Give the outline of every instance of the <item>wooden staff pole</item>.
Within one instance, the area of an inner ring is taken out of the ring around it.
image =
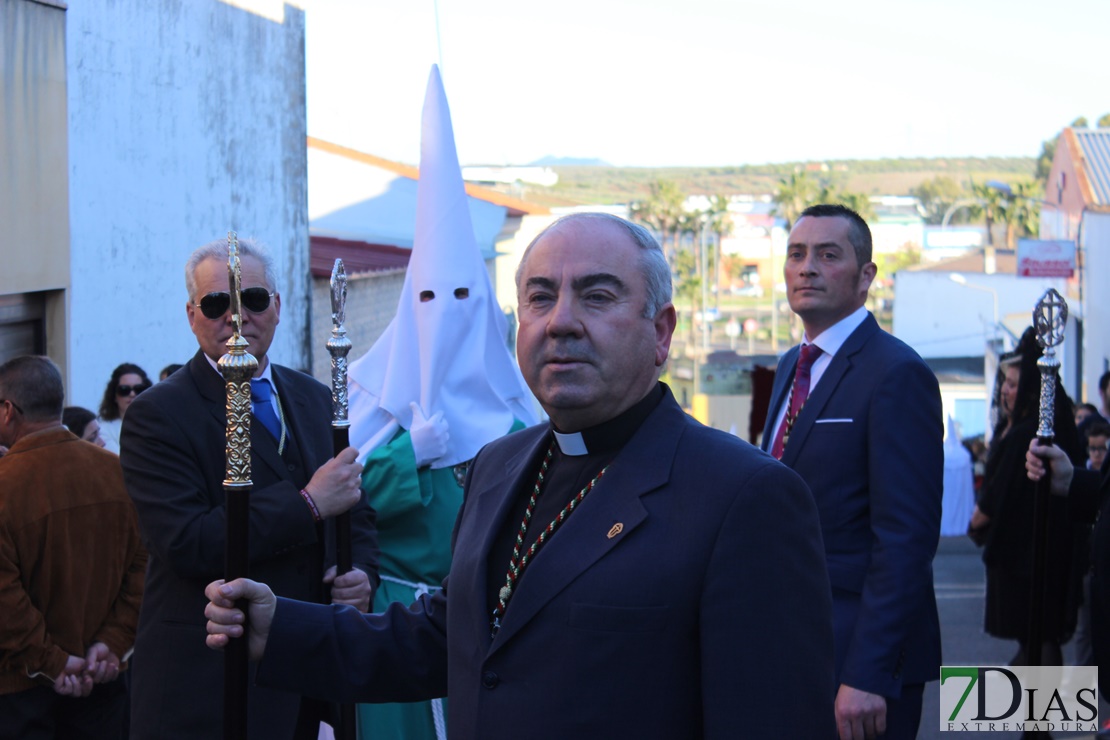
[[[219,359],[218,366],[226,385],[226,477],[224,481],[226,522],[225,561],[225,579],[229,581],[248,576],[249,548],[249,500],[252,487],[250,434],[251,426],[251,406],[250,381],[258,367],[258,362],[246,349],[248,342],[242,337],[241,294],[241,273],[236,232],[228,232],[230,309],[234,327],[233,334],[226,344],[230,351]],[[246,635],[249,625],[244,621],[244,638],[230,641],[225,651],[224,724],[224,740],[247,740],[247,701],[249,653]],[[236,605],[247,615],[247,602],[241,599]]]
[[[1066,303],[1057,291],[1049,288],[1036,305],[1033,316],[1038,341],[1044,351],[1037,363],[1041,378],[1038,436],[1040,444],[1048,446],[1054,443],[1054,421],[1056,384],[1060,363],[1055,354],[1055,347],[1063,341],[1068,310]],[[1032,551],[1033,561],[1027,655],[1028,665],[1042,666],[1042,647],[1044,639],[1044,616],[1049,526],[1049,504],[1051,476],[1046,475],[1039,481],[1035,491],[1033,516],[1034,520]]]
[[[348,390],[347,356],[352,347],[344,326],[347,283],[342,259],[336,259],[330,280],[333,329],[327,343],[327,349],[331,358],[331,378],[333,409],[332,430],[334,455],[338,454],[349,446]],[[351,537],[351,516],[349,510],[334,517],[335,532],[337,575],[347,573],[353,569],[353,561]],[[339,727],[335,728],[337,740],[356,740],[356,721],[355,704],[342,704],[340,708]]]

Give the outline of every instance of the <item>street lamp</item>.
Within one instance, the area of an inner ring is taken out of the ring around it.
[[[958,209],[964,206],[978,204],[982,202],[979,198],[959,198],[946,211],[942,219],[941,228],[944,229],[948,228],[949,222],[951,218]]]
[[[996,256],[992,241],[992,237],[988,229],[987,238],[987,246],[985,246],[983,251],[984,259],[984,272],[988,274],[993,274],[996,270]],[[966,205],[983,204],[984,200],[977,198],[962,198],[956,200],[944,215],[941,226],[942,230],[948,228],[948,222],[957,209]]]
[[[998,329],[1000,320],[999,309],[999,300],[997,290],[984,286],[969,283],[964,275],[960,273],[949,273],[949,279],[958,284],[971,289],[991,293],[993,301],[993,339],[997,339],[999,335]]]

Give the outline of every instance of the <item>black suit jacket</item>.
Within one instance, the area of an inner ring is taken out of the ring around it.
[[[814,501],[797,475],[737,437],[704,427],[683,413],[669,392],[610,465],[603,479],[540,551],[519,582],[495,639],[491,638],[488,605],[487,558],[516,497],[527,496],[552,433],[546,424],[489,443],[475,458],[456,528],[453,565],[443,590],[409,608],[397,603],[376,616],[280,600],[258,680],[341,700],[408,701],[450,695],[449,736],[456,740],[518,737],[539,740],[635,738],[820,738],[833,736],[833,652],[829,592]]]
[[[1095,524],[1091,539],[1090,560],[1092,577],[1090,589],[1090,600],[1092,635],[1095,665],[1099,667],[1099,689],[1104,698],[1110,697],[1110,466],[1105,465],[1101,472],[1077,468],[1069,491],[1068,502],[1069,515],[1075,521]]]
[[[138,396],[126,414],[121,441],[121,459],[128,490],[137,508],[142,535],[150,557],[133,663],[132,706],[132,737],[182,738],[219,737],[222,725],[223,656],[205,648],[204,588],[210,581],[223,577],[226,521],[224,504],[226,387],[222,378],[199,351],[185,368]],[[256,419],[252,424],[252,489],[250,495],[250,576],[270,585],[277,594],[309,601],[328,600],[321,580],[326,566],[334,563],[333,526],[317,525],[299,492],[317,468],[333,456],[330,390],[307,375],[272,364],[272,376],[300,459],[279,456],[275,441]],[[249,723],[251,738],[291,738],[300,706],[299,696],[251,687]],[[354,563],[377,583],[377,547],[373,513],[364,499],[352,511]]]

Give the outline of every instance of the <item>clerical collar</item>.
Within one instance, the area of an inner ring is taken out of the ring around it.
[[[616,417],[600,424],[574,433],[561,433],[552,428],[561,453],[568,456],[581,456],[618,450],[626,444],[662,399],[664,394],[664,384],[656,383],[652,390],[641,400]]]

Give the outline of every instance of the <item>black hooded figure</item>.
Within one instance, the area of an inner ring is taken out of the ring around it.
[[[984,479],[976,509],[987,522],[977,530],[984,547],[987,586],[984,630],[994,637],[1018,640],[1020,649],[1010,664],[1026,665],[1026,636],[1029,628],[1033,554],[1033,520],[1035,485],[1026,475],[1025,454],[1039,427],[1040,373],[1036,362],[1043,354],[1032,326],[1024,331],[1016,350],[1001,357],[994,399],[1000,410],[989,449]],[[1053,496],[1049,502],[1046,593],[1044,599],[1042,665],[1062,665],[1061,646],[1075,630],[1082,569],[1077,557],[1085,538],[1084,528],[1068,521],[1065,498]],[[1055,443],[1077,464],[1083,460],[1071,401],[1057,378],[1055,397],[1054,420]]]

